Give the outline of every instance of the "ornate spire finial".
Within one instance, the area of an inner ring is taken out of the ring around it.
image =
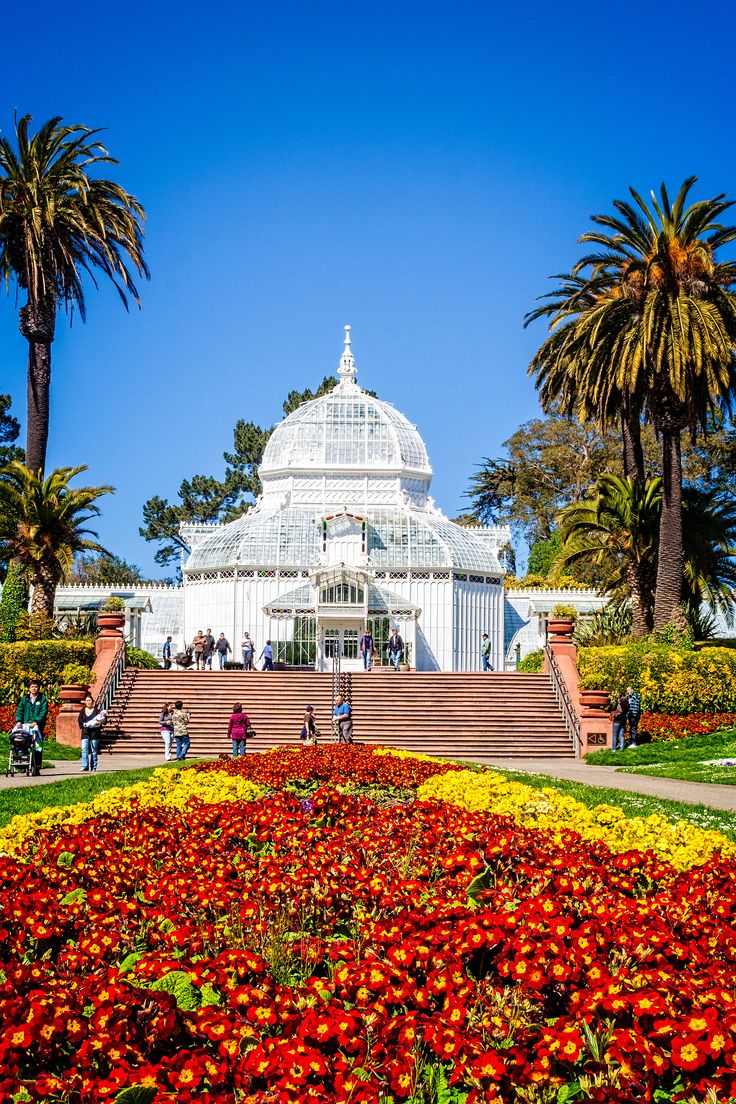
[[[338,371],[338,375],[341,381],[350,381],[355,382],[357,374],[354,357],[351,350],[350,325],[345,325],[345,339],[344,350],[340,360]]]

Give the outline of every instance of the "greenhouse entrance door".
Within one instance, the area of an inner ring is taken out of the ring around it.
[[[359,649],[362,621],[339,622],[331,621],[321,625],[319,635],[320,645],[318,656],[321,670],[326,671],[332,670],[334,656],[339,655],[341,670],[348,671],[357,671],[362,669],[362,660]]]

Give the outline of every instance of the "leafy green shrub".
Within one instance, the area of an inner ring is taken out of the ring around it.
[[[528,654],[518,665],[517,670],[522,672],[533,673],[538,673],[542,671],[544,656],[544,649],[541,648]]]
[[[21,615],[27,612],[29,596],[28,584],[22,572],[11,562],[4,583],[0,600],[0,642],[13,642],[16,638],[16,626]]]
[[[62,673],[67,664],[76,663],[91,667],[95,657],[95,645],[89,641],[63,640],[47,640],[43,641],[28,641],[0,644],[0,704],[13,704],[26,689],[32,677],[38,680],[42,690],[51,701],[57,701],[59,687],[63,682]]]
[[[95,677],[90,666],[77,662],[70,662],[65,665],[61,673],[62,684],[69,685],[73,685],[90,686]]]
[[[104,612],[123,612],[125,609],[125,600],[118,596],[110,596],[104,603],[100,609]]]
[[[126,661],[128,665],[139,668],[150,669],[158,669],[160,664],[156,657],[147,651],[128,645],[126,648]]]
[[[617,646],[579,649],[578,656],[581,689],[605,689],[616,697],[630,685],[639,690],[642,698],[642,709],[649,712],[681,714],[723,712],[736,712],[736,652],[726,648],[709,648],[699,651],[646,639]]]
[[[551,611],[551,619],[561,619],[576,620],[577,616],[577,611],[573,606],[562,603],[558,603]]]
[[[627,600],[616,602],[610,602],[604,608],[594,612],[592,616],[577,621],[574,639],[579,648],[621,644],[631,637],[632,623],[632,616],[630,604]]]

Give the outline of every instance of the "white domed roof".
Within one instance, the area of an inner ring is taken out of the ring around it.
[[[431,476],[431,470],[425,445],[417,429],[392,405],[367,394],[355,383],[355,364],[350,348],[349,327],[346,327],[346,343],[339,370],[339,381],[331,392],[303,404],[276,426],[265,449],[260,471],[264,484],[270,477],[284,472],[329,471],[360,471],[409,472]]]

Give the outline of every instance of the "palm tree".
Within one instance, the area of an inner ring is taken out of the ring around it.
[[[51,119],[29,137],[30,115],[16,121],[16,147],[6,137],[0,137],[0,274],[8,288],[13,281],[28,300],[20,309],[20,331],[29,343],[28,374],[28,412],[26,462],[32,471],[43,471],[48,437],[51,358],[57,311],[63,307],[71,316],[76,308],[84,321],[86,314],[84,283],[85,273],[97,287],[95,272],[103,272],[112,282],[127,310],[129,298],[139,304],[139,296],[130,269],[147,278],[148,270],[143,257],[143,208],[135,198],[116,183],[89,175],[101,165],[117,164],[96,136],[99,132],[80,125],[63,125],[59,116]]]
[[[94,538],[98,535],[86,527],[86,523],[101,512],[95,500],[114,489],[108,486],[70,488],[70,481],[87,468],[58,468],[46,477],[17,461],[13,461],[0,470],[0,558],[12,562],[26,577],[33,587],[31,614],[45,617],[53,616],[55,593],[60,580],[71,569],[74,553],[86,551],[106,552]]]
[[[642,636],[654,626],[654,588],[663,497],[662,479],[656,478],[643,483],[606,474],[597,481],[595,498],[588,502],[569,506],[560,514],[560,528],[563,544],[553,567],[558,573],[571,563],[603,564],[607,569],[605,591],[618,596],[627,595],[631,598],[633,636]],[[690,624],[696,619],[703,604],[731,615],[736,607],[736,502],[691,487],[683,492],[683,511],[685,520],[683,606]]]
[[[557,572],[574,563],[605,564],[608,570],[604,589],[609,593],[630,594],[632,607],[632,631],[634,636],[644,635],[653,628],[654,586],[657,550],[657,532],[661,505],[662,487],[660,478],[641,483],[637,480],[605,474],[597,480],[595,498],[587,502],[569,505],[560,513],[560,527],[563,544],[554,566]]]
[[[684,624],[681,432],[704,430],[709,412],[729,406],[736,381],[733,350],[736,345],[736,262],[717,260],[718,249],[736,240],[736,227],[720,225],[720,217],[733,205],[722,195],[686,206],[695,178],[684,181],[672,205],[664,184],[649,205],[630,187],[633,203],[615,200],[616,215],[593,215],[597,229],[583,235],[579,241],[597,246],[599,251],[584,256],[560,285],[527,320],[547,314],[552,332],[529,366],[539,388],[560,388],[582,414],[592,410],[603,423],[617,414],[633,428],[640,412],[652,421],[661,439],[663,487],[655,596],[655,628],[670,622]]]

